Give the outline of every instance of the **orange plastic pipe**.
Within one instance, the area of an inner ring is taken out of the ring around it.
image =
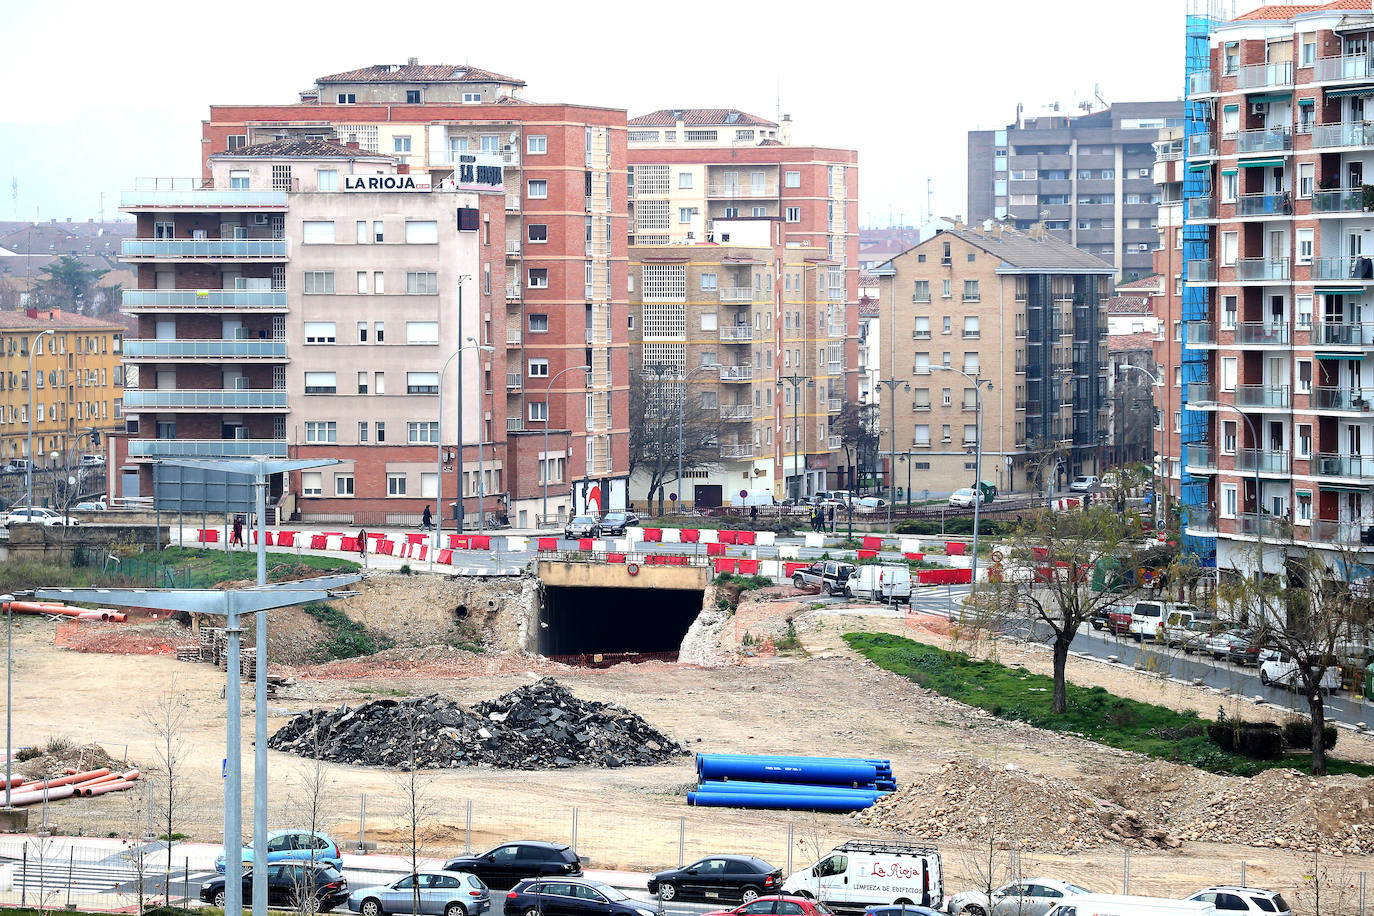
[[[76,784],[109,774],[111,770],[108,767],[46,780],[38,787],[52,788],[72,784]]]
[[[133,787],[133,783],[126,781],[117,781],[113,782],[102,783],[90,789],[86,794],[90,796],[96,796],[115,791],[127,790]]]
[[[71,797],[76,793],[72,785],[63,785],[46,792],[42,791],[25,792],[16,794],[11,792],[11,805],[16,806],[24,806],[42,802],[45,798],[49,801],[53,801]]]
[[[85,782],[74,785],[77,790],[77,794],[82,795],[89,795],[89,789],[94,786],[115,781],[123,781],[119,774],[109,774],[109,775]]]
[[[137,780],[141,775],[140,771],[136,769],[132,769],[121,775],[123,779],[131,782]]]

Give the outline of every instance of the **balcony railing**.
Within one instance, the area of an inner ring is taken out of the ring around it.
[[[287,195],[285,191],[236,189],[203,189],[197,190],[165,189],[143,190],[121,190],[120,208],[133,209],[153,208],[218,210],[242,208],[265,209],[285,209],[287,205]]]
[[[517,212],[521,210],[521,195],[517,193],[506,193],[506,199],[505,210],[512,212]]]
[[[1237,75],[1237,87],[1243,89],[1250,89],[1291,84],[1293,79],[1292,62],[1287,62],[1272,63],[1249,65],[1241,67]]]
[[[1318,409],[1358,412],[1374,412],[1374,389],[1335,387],[1317,387],[1314,392],[1314,405]]]
[[[1285,409],[1291,406],[1290,389],[1286,386],[1240,385],[1235,390],[1235,405],[1242,407],[1253,407],[1277,409]]]
[[[1244,448],[1237,451],[1235,461],[1235,470],[1240,471],[1281,474],[1288,474],[1291,470],[1291,458],[1287,451]]]
[[[505,253],[509,256],[518,256],[521,251],[521,242],[517,239],[507,239],[505,243]]]
[[[286,239],[124,239],[121,244],[121,256],[126,259],[285,259],[288,255],[288,245]]]
[[[506,335],[506,345],[509,347],[519,347],[522,343],[522,330],[507,328]]]
[[[1287,258],[1274,259],[1252,258],[1239,260],[1234,264],[1236,280],[1245,281],[1285,281],[1289,279],[1289,262]]]
[[[1319,453],[1314,456],[1312,467],[1313,476],[1368,480],[1374,480],[1374,458],[1346,455],[1334,453]]]
[[[1214,532],[1218,531],[1216,511],[1212,509],[1194,508],[1187,508],[1188,517],[1187,528],[1196,531]]]
[[[1191,320],[1182,323],[1185,342],[1189,345],[1215,345],[1217,341],[1215,323],[1210,321],[1199,321]]]
[[[247,457],[251,456],[286,457],[288,453],[286,439],[142,439],[134,438],[129,440],[129,456],[135,458],[206,457]]]
[[[840,449],[842,446],[842,437],[837,435],[835,436],[829,436],[827,439],[827,445],[828,449],[833,450]]]
[[[512,373],[508,372],[506,375],[506,387],[510,390],[518,390],[522,388],[522,377],[520,373]]]
[[[832,397],[827,399],[827,412],[833,414],[841,412],[843,405],[843,399],[841,398]]]
[[[719,407],[720,413],[720,418],[725,421],[745,421],[752,420],[754,415],[754,409],[752,405],[723,405]]]
[[[827,370],[827,374],[832,375],[840,375],[843,371],[843,365],[842,361],[828,361],[826,364]]]
[[[1247,153],[1273,151],[1281,151],[1291,149],[1292,143],[1292,135],[1290,129],[1286,127],[1274,127],[1260,129],[1239,131],[1236,140],[1238,153]]]
[[[287,391],[279,389],[126,389],[123,408],[127,411],[139,409],[161,409],[166,410],[189,409],[232,410],[241,409],[287,409]]]
[[[755,198],[776,197],[778,193],[777,185],[741,185],[721,183],[710,183],[707,187],[707,193],[710,197],[733,198]]]
[[[750,458],[754,458],[754,446],[751,444],[723,443],[719,447],[721,457],[735,459]]]
[[[282,339],[148,339],[126,338],[123,342],[123,353],[127,358],[246,359],[286,359],[286,341]]]
[[[1374,58],[1366,54],[1320,58],[1316,60],[1314,70],[1314,80],[1323,81],[1370,78],[1374,73]]]
[[[718,332],[720,342],[746,343],[752,341],[752,327],[745,325],[728,325],[719,327]]]
[[[1210,383],[1188,383],[1187,388],[1187,399],[1189,405],[1195,405],[1202,402],[1211,402],[1215,400],[1215,386]]]
[[[517,301],[521,299],[521,288],[518,284],[506,286],[505,297],[508,301]]]
[[[831,338],[843,338],[847,336],[847,330],[843,324],[828,324],[828,336]]]
[[[1364,208],[1362,188],[1338,189],[1321,190],[1314,192],[1312,199],[1312,211],[1325,213],[1344,212],[1362,212]]]
[[[1287,345],[1289,341],[1289,327],[1282,325],[1272,325],[1262,322],[1240,322],[1235,329],[1235,339],[1237,344],[1265,345]]]
[[[283,309],[287,308],[287,294],[285,290],[216,289],[202,290],[180,289],[159,290],[125,289],[122,296],[123,307],[129,309],[222,308],[228,310]]]
[[[1285,538],[1290,536],[1292,526],[1288,519],[1267,514],[1238,513],[1236,517],[1236,530],[1239,534],[1269,538]]]
[[[719,367],[721,381],[751,381],[753,376],[753,371],[752,366],[744,365],[723,365]]]
[[[752,303],[754,296],[754,289],[750,287],[719,287],[718,294],[719,301],[724,302]]]
[[[1312,278],[1319,280],[1362,280],[1367,282],[1374,281],[1374,259],[1366,257],[1342,257],[1340,258],[1322,258],[1314,260],[1312,266]]]
[[[507,431],[520,431],[524,429],[524,418],[517,416],[508,416],[506,420],[506,427]]]
[[[1216,152],[1211,133],[1198,133],[1188,138],[1188,144],[1187,155],[1193,158],[1211,156]]]
[[[1188,91],[1189,95],[1209,93],[1212,91],[1212,83],[1210,71],[1202,71],[1188,74]]]
[[[1241,195],[1238,200],[1238,214],[1243,215],[1288,215],[1292,213],[1291,201],[1289,195],[1285,193],[1278,194],[1251,194]]]
[[[1316,124],[1312,134],[1312,148],[1355,147],[1374,145],[1374,125],[1359,123],[1342,123]]]
[[[1210,219],[1216,217],[1216,210],[1210,197],[1193,197],[1185,199],[1187,210],[1187,219],[1193,220]]]
[[[1370,527],[1370,523],[1350,520],[1337,520],[1313,519],[1310,524],[1309,541],[1334,544],[1340,546],[1361,546],[1363,532]]]
[[[1210,282],[1216,280],[1216,272],[1215,263],[1211,260],[1194,259],[1186,261],[1186,279],[1190,282]]]
[[[1374,323],[1339,323],[1319,322],[1314,326],[1312,339],[1315,346],[1339,346],[1374,347]]]
[[[1216,448],[1206,443],[1191,443],[1186,446],[1187,452],[1185,467],[1191,471],[1199,470],[1215,472],[1218,466]]]

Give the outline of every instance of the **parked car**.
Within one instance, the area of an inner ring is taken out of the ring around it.
[[[933,847],[896,842],[876,841],[850,841],[836,847],[810,867],[795,872],[784,881],[782,893],[822,900],[835,907],[857,908],[875,905],[912,904],[940,909],[943,901],[942,867],[939,851]]]
[[[1096,491],[1100,485],[1100,481],[1098,477],[1093,475],[1082,475],[1074,478],[1069,485],[1069,490],[1073,492],[1079,492],[1090,493]]]
[[[980,505],[986,503],[986,496],[980,493],[973,488],[966,487],[957,490],[952,493],[949,498],[948,503],[949,507],[970,508],[974,505],[975,499],[978,499]]]
[[[1072,896],[1091,893],[1087,889],[1077,885],[1051,878],[1034,878],[1007,883],[992,893],[991,901],[983,891],[972,891],[956,894],[950,899],[949,916],[1043,916],[1052,908]]]
[[[850,576],[854,573],[855,567],[851,564],[834,561],[817,561],[808,567],[796,570],[792,576],[794,586],[800,589],[818,585],[822,595],[843,594],[845,584]]]
[[[774,895],[760,898],[750,903],[741,905],[730,910],[710,911],[702,916],[771,916],[776,913],[780,916],[833,916],[833,912],[823,903],[807,897]]]
[[[551,878],[531,878],[520,880],[505,897],[504,910],[505,916],[656,916],[655,911],[650,905],[631,898],[619,890],[603,882],[581,878],[555,877]]]
[[[1258,656],[1259,678],[1264,686],[1275,685],[1294,691],[1304,689],[1302,679],[1298,671],[1298,666],[1292,657],[1278,650],[1269,649],[1260,651]],[[1341,688],[1341,672],[1335,658],[1329,658],[1319,680],[1319,688],[1327,694]]]
[[[30,469],[30,464],[27,459],[19,458],[12,458],[7,465],[3,469],[5,473],[24,473]]]
[[[309,863],[283,862],[267,865],[266,874],[269,906],[300,910],[311,908],[323,912],[327,912],[349,899],[348,882],[335,865],[318,864],[312,869]],[[226,877],[220,876],[204,882],[199,891],[200,900],[218,907],[224,907],[226,898]],[[242,901],[246,904],[251,901],[253,880],[251,868],[242,874]],[[313,896],[314,907],[302,906],[309,904]]]
[[[599,524],[600,535],[624,535],[628,527],[634,526],[637,522],[637,517],[635,522],[630,521],[630,517],[627,513],[619,512],[615,512],[604,515]]]
[[[865,496],[852,501],[853,507],[857,509],[885,509],[888,504],[887,499],[873,496]],[[846,502],[839,502],[835,505],[842,507],[848,506]]]
[[[749,903],[781,886],[782,872],[760,858],[749,856],[719,855],[705,858],[680,869],[670,869],[656,873],[648,879],[648,890],[666,902],[678,899],[721,900],[738,900]]]
[[[1241,886],[1212,886],[1188,896],[1187,900],[1213,904],[1218,912],[1235,912],[1262,913],[1268,916],[1292,916],[1292,908],[1280,893],[1260,888]]]
[[[1168,642],[1170,621],[1179,627],[1201,613],[1191,604],[1176,603],[1160,600],[1144,599],[1136,602],[1132,611],[1132,618],[1129,630],[1130,635],[1138,641],[1152,640]]]
[[[900,602],[910,603],[912,592],[912,580],[910,566],[865,564],[858,567],[845,583],[844,593],[847,597],[887,603]]]
[[[1110,607],[1107,612],[1106,628],[1112,635],[1123,636],[1129,632],[1134,606],[1133,604]]]
[[[570,519],[565,526],[564,533],[567,539],[595,538],[600,537],[601,531],[600,525],[596,517],[589,515],[579,515]]]
[[[1199,633],[1207,633],[1216,625],[1215,618],[1210,614],[1199,609],[1193,605],[1181,603],[1173,603],[1166,609],[1163,630],[1163,641],[1170,646],[1180,645],[1186,648],[1187,644],[1196,640]]]
[[[349,909],[364,916],[386,916],[390,914],[409,914],[413,911],[416,888],[418,884],[420,913],[436,916],[478,916],[488,911],[491,904],[488,888],[476,875],[462,872],[420,872],[413,876],[408,874],[390,884],[361,888],[354,891],[347,897]]]
[[[870,906],[865,909],[864,916],[945,916],[945,914],[931,908],[907,904],[900,905],[880,906]]]
[[[81,502],[72,507],[74,511],[106,511],[107,507],[104,503],[96,502]]]
[[[1206,652],[1205,643],[1216,632],[1220,625],[1219,621],[1211,617],[1198,617],[1188,622],[1182,634],[1177,634],[1170,637],[1170,644],[1180,647],[1186,655],[1190,655],[1196,652]]]
[[[1216,916],[1218,910],[1210,904],[1167,898],[1119,895],[1081,894],[1067,899],[1049,911],[1048,916],[1098,916],[1103,913],[1112,916]]]
[[[106,463],[105,457],[101,455],[83,455],[80,460],[79,466],[84,468],[93,467],[103,467]]]
[[[324,832],[312,832],[293,828],[269,831],[267,838],[267,850],[268,864],[285,860],[312,860],[319,864],[327,864],[341,870],[342,860],[339,846]],[[254,861],[254,850],[251,843],[241,849],[241,860],[244,865],[252,865]],[[216,861],[216,871],[222,875],[225,871],[225,855],[221,854]]]
[[[1215,659],[1231,661],[1240,664],[1256,664],[1258,657],[1258,647],[1253,644],[1253,635],[1247,631],[1231,629],[1214,634],[1203,642],[1203,650]]]
[[[475,874],[487,887],[504,890],[511,888],[523,879],[557,876],[581,876],[582,872],[579,858],[569,845],[532,841],[523,841],[503,844],[478,855],[458,857],[446,861],[443,867],[444,871],[461,871]]]
[[[1088,623],[1093,630],[1100,631],[1105,629],[1109,623],[1109,615],[1111,608],[1099,605],[1093,609],[1088,618]]]
[[[13,524],[24,524],[28,523],[39,524],[50,527],[75,526],[80,523],[75,519],[66,517],[50,509],[38,507],[17,507],[10,510],[3,523],[7,527]]]

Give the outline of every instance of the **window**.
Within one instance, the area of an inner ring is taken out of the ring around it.
[[[419,104],[421,101],[421,90],[406,90],[406,104]]]
[[[336,326],[334,322],[305,322],[305,336],[307,344],[332,344],[336,342]]]
[[[354,495],[354,476],[350,473],[334,473],[335,491],[335,496],[342,497],[350,497]]]
[[[1309,162],[1298,163],[1297,173],[1298,179],[1298,196],[1301,198],[1309,198],[1313,195],[1314,179],[1314,173],[1315,163]]]
[[[799,223],[801,220],[801,208],[796,206],[790,206],[786,208],[785,215],[786,222],[793,223]]]
[[[913,286],[913,302],[930,302],[930,289],[928,280],[915,280]]]
[[[1237,515],[1238,501],[1237,486],[1234,484],[1223,484],[1221,488],[1221,516],[1227,518],[1233,518]]]
[[[976,316],[965,316],[964,321],[963,338],[977,338],[980,336],[979,323],[979,318]]]
[[[464,92],[462,95],[462,102],[466,104],[475,103],[479,103],[482,101],[480,92]]]
[[[439,376],[437,372],[406,372],[407,394],[438,394]]]
[[[929,410],[931,405],[929,388],[919,388],[913,390],[913,410],[920,411],[925,410]]]
[[[952,316],[943,316],[942,321],[942,335],[948,335],[952,333]]]
[[[412,272],[406,272],[406,295],[438,295],[438,282],[437,273],[431,272]]]
[[[529,135],[527,138],[527,153],[533,155],[543,155],[547,153],[547,135]]]
[[[303,294],[333,294],[335,291],[333,271],[305,271],[303,275]]]
[[[379,344],[384,342],[385,327],[384,322],[374,322],[374,342]],[[379,385],[379,389],[378,393],[382,393]]]
[[[366,371],[357,371],[357,393],[361,395],[367,394],[369,389],[369,373]]]
[[[411,152],[411,138],[408,136],[395,136],[393,139],[393,153],[407,153]]]
[[[538,421],[543,422],[547,421],[547,402],[531,402],[529,405],[529,419],[532,421]]]
[[[374,271],[373,278],[373,288],[375,294],[382,294],[385,292],[384,271]]]
[[[547,224],[527,224],[527,238],[530,243],[546,243],[548,240],[548,228]]]
[[[439,440],[439,424],[435,422],[408,422],[407,427],[407,436],[409,444],[437,444]]]
[[[229,174],[230,178],[230,189],[248,189],[250,186],[250,174],[248,170],[231,170]]]
[[[1309,265],[1313,262],[1314,242],[1314,228],[1298,228],[1296,231],[1297,259],[1296,263],[1300,265]]]
[[[697,208],[693,207],[679,207],[679,224],[690,224],[693,218],[698,212]]]
[[[548,288],[548,270],[545,268],[532,268],[528,270],[528,287],[532,289],[541,289]]]
[[[1221,264],[1224,266],[1234,266],[1238,257],[1238,232],[1221,232]]]
[[[915,321],[913,335],[913,339],[930,339],[931,335],[929,316],[916,316]]]
[[[312,496],[322,496],[322,472],[302,472],[302,495],[307,497]]]
[[[548,195],[548,181],[543,179],[530,179],[527,183],[527,197],[531,199],[546,199]]]
[[[951,298],[952,294],[951,289],[951,279],[942,279],[942,298]]]
[[[1296,521],[1303,524],[1310,523],[1312,516],[1312,495],[1310,491],[1295,491],[1296,511]],[[1272,903],[1264,898],[1254,897],[1255,902],[1272,907]]]
[[[930,447],[930,426],[926,424],[915,425],[913,447]]]
[[[337,103],[342,105],[345,104],[356,104],[356,95],[353,93],[337,93]]]
[[[1298,457],[1303,458],[1310,458],[1311,454],[1312,440],[1312,424],[1299,424],[1297,427],[1297,435]]]
[[[359,294],[367,294],[367,271],[356,271],[356,292]]]
[[[1297,368],[1297,389],[1299,393],[1307,394],[1311,392],[1313,376],[1313,364],[1311,360],[1303,359],[1296,362]]]
[[[1305,34],[1301,36],[1301,67],[1308,67],[1314,66],[1316,58],[1317,48],[1315,37],[1313,34]]]
[[[1234,391],[1237,385],[1238,369],[1238,357],[1222,357],[1220,361],[1221,368],[1220,391]]]
[[[979,373],[980,355],[978,352],[965,352],[963,360],[963,370],[969,374],[975,376]],[[949,366],[949,361],[947,357],[944,364]]]
[[[694,185],[694,175],[690,172],[678,172],[678,185],[679,189],[692,189]]]
[[[1238,297],[1234,295],[1223,296],[1222,320],[1222,328],[1233,330],[1236,328],[1238,319]]]
[[[373,376],[374,386],[374,393],[378,395],[385,395],[385,373],[381,371],[376,371]],[[383,441],[379,436],[378,441]]]
[[[941,429],[941,441],[946,443],[951,442],[952,438],[951,425],[947,424],[942,424]]]
[[[963,301],[980,301],[979,284],[979,280],[964,280]]]
[[[428,220],[421,221],[407,220],[405,224],[405,244],[438,244],[437,222]]]
[[[367,322],[358,322],[356,323],[358,343],[367,343],[369,335],[369,326]]]
[[[406,326],[407,344],[426,345],[433,345],[438,343],[438,322],[423,322],[407,321]]]
[[[387,495],[390,497],[407,496],[407,475],[403,472],[387,472]]]
[[[1223,172],[1222,179],[1221,200],[1225,203],[1235,203],[1238,191],[1238,178],[1236,172],[1232,171],[1230,172]]]
[[[529,329],[531,333],[547,333],[549,328],[548,318],[548,314],[529,314]]]
[[[228,135],[226,150],[231,151],[243,148],[247,145],[247,134]]]
[[[784,186],[787,188],[799,188],[801,185],[801,173],[798,169],[797,171],[785,171],[784,176]]]
[[[307,421],[305,425],[306,429],[306,443],[337,443],[337,430],[335,421]]]
[[[703,290],[718,290],[718,275],[714,273],[704,273],[700,275],[700,288]]]
[[[718,317],[716,313],[710,312],[703,312],[700,316],[700,329],[704,331],[714,331],[718,330]]]
[[[751,216],[757,218],[761,218],[767,215],[765,207],[760,206],[756,206],[751,208]]]
[[[335,240],[334,221],[303,221],[302,244],[332,244]]]
[[[1313,297],[1310,295],[1300,295],[1295,298],[1296,306],[1296,313],[1297,326],[1300,328],[1310,328],[1312,324],[1313,304]]]
[[[291,167],[290,165],[272,165],[271,170],[271,181],[273,190],[280,190],[289,191],[294,190],[294,184]]]
[[[548,359],[530,359],[528,362],[528,377],[533,378],[545,378],[549,377],[549,364]]]
[[[336,372],[321,372],[305,372],[305,394],[336,394]]]

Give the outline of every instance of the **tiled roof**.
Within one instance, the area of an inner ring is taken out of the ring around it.
[[[663,109],[631,119],[627,122],[629,127],[673,127],[680,121],[686,126],[731,126],[744,127],[755,126],[776,128],[778,124],[732,108],[697,108],[695,109]]]
[[[386,83],[405,82],[493,82],[525,87],[524,81],[483,69],[465,66],[405,64],[401,65],[375,65],[321,77],[316,80],[317,84],[368,82]]]
[[[30,318],[25,311],[0,312],[0,331],[13,330],[60,328],[87,330],[99,330],[120,329],[124,326],[116,321],[97,317],[85,316],[56,309],[42,309],[37,311],[37,318]]]
[[[230,151],[216,153],[210,158],[255,158],[278,157],[314,158],[383,159],[392,158],[382,154],[369,152],[330,141],[307,139],[284,138],[260,143]]]
[[[1279,20],[1290,19],[1301,14],[1325,10],[1335,11],[1342,10],[1357,10],[1369,12],[1371,8],[1369,0],[1334,0],[1334,2],[1322,4],[1283,4],[1264,6],[1245,14],[1236,17],[1234,21],[1263,20]]]
[[[999,258],[1011,267],[1029,270],[1052,270],[1066,272],[1089,272],[1114,273],[1112,266],[1095,256],[1048,235],[1038,238],[1016,230],[1003,228],[1000,233],[983,234],[966,229],[947,229],[933,237],[931,241],[939,240],[945,235],[954,235]]]
[[[1113,296],[1107,300],[1107,311],[1109,315],[1149,315],[1153,313],[1149,296]]]
[[[1138,332],[1129,334],[1107,335],[1108,351],[1152,350],[1155,335],[1149,332]]]
[[[1132,290],[1136,289],[1147,290],[1155,290],[1160,287],[1162,278],[1158,275],[1151,276],[1117,284],[1117,290]]]

